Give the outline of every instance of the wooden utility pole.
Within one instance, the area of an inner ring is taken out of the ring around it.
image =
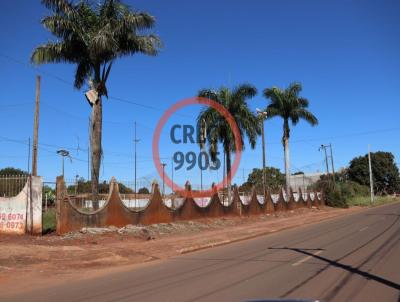
[[[329,174],[330,174],[329,170],[328,157],[326,149],[329,146],[322,144],[321,145],[319,149],[319,150],[323,149],[324,151],[325,159],[326,169],[328,185],[330,186],[330,179]]]
[[[332,144],[330,143],[329,145],[330,149],[331,165],[332,169],[333,181],[334,185],[336,185],[335,176],[334,161],[333,157]]]
[[[33,152],[32,157],[33,155],[32,162],[32,174],[33,176],[37,176],[37,170],[38,150],[38,139],[39,119],[39,112],[40,92],[40,76],[36,76],[36,96],[35,105],[34,126],[33,147]]]
[[[368,145],[368,156],[369,168],[370,186],[370,199],[372,205],[374,202],[374,197],[373,180],[372,167],[370,151],[370,145]]]
[[[134,183],[135,201],[135,205],[136,207],[137,193],[137,144],[140,140],[141,139],[137,139],[136,132],[136,120],[134,123]]]

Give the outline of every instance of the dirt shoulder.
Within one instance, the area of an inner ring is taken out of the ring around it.
[[[64,236],[48,235],[40,237],[22,236],[0,236],[0,290],[2,294],[11,294],[21,289],[22,281],[26,290],[49,286],[49,281],[53,284],[84,278],[89,278],[121,269],[157,260],[163,260],[181,254],[201,249],[246,239],[302,225],[315,223],[320,221],[358,212],[364,209],[359,207],[353,207],[349,209],[336,209],[326,207],[319,209],[302,209],[270,215],[208,219],[167,224],[160,224],[143,227],[133,226],[121,229],[113,228],[107,230],[99,229],[93,229],[83,232],[68,234]]]

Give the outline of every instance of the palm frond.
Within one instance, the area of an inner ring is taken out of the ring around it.
[[[303,119],[313,126],[318,125],[319,122],[315,115],[313,114],[309,111],[305,109],[301,108],[302,109],[298,109],[297,112],[298,117],[302,118]]]
[[[54,16],[48,16],[44,18],[41,22],[43,26],[47,29],[53,34],[59,38],[63,38],[68,39],[77,31],[76,24],[66,17],[64,16],[56,15],[52,15]]]
[[[72,3],[69,2],[65,0],[41,0],[42,4],[47,8],[53,11],[57,14],[69,15],[75,13],[74,7],[73,7]]]
[[[300,97],[299,96],[298,101],[300,105],[300,107],[305,108],[307,108],[309,105],[309,101],[305,98]]]
[[[128,28],[136,30],[149,29],[153,27],[155,23],[155,18],[152,16],[146,13],[128,13],[123,16],[123,23],[126,28]]]
[[[245,99],[254,97],[257,93],[257,91],[256,87],[250,84],[244,84],[237,86],[232,92],[233,98],[240,98]]]
[[[162,46],[160,38],[152,34],[140,35],[139,31],[152,28],[155,23],[154,17],[144,12],[136,12],[118,0],[103,0],[99,3],[85,0],[75,2],[71,0],[42,0],[43,5],[54,12],[51,16],[45,17],[42,21],[43,26],[60,40],[56,42],[50,42],[35,49],[30,60],[36,64],[65,62],[77,65],[75,80],[75,87],[80,88],[91,75],[100,94],[107,95],[106,83],[111,69],[111,63],[117,58],[138,53],[149,55],[156,55]]]
[[[298,96],[302,89],[302,87],[301,83],[297,82],[294,82],[290,83],[287,89],[284,90],[290,95],[296,97]]]
[[[78,89],[80,89],[83,85],[84,84],[86,79],[91,75],[91,67],[89,63],[87,62],[82,62],[78,64],[77,67],[75,74],[75,79],[74,86]]]
[[[70,51],[71,47],[65,43],[61,42],[57,43],[51,43],[50,43],[37,47],[34,51],[31,57],[31,62],[38,64],[50,63],[69,62],[79,62],[79,53],[73,53]]]

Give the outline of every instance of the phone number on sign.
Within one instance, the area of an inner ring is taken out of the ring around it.
[[[10,214],[4,213],[0,213],[0,229],[23,229],[24,227],[24,215],[22,214],[16,214],[8,213]]]

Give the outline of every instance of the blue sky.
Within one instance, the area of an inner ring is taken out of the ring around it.
[[[320,120],[319,127],[312,127],[302,122],[291,130],[291,153],[292,171],[312,172],[324,169],[322,153],[318,151],[319,145],[332,143],[336,168],[346,166],[353,157],[365,154],[370,143],[372,151],[380,150],[393,152],[398,163],[400,156],[399,94],[400,80],[400,3],[396,1],[233,1],[180,1],[126,0],[128,4],[137,9],[147,11],[157,18],[155,30],[165,44],[158,57],[134,56],[117,61],[112,70],[108,85],[109,94],[115,98],[104,101],[104,161],[101,178],[108,179],[113,176],[126,181],[133,180],[133,123],[137,120],[138,144],[138,177],[158,178],[151,157],[153,131],[164,110],[179,100],[196,95],[199,89],[250,83],[258,88],[259,94],[249,102],[251,109],[267,107],[267,100],[262,97],[261,90],[273,86],[286,87],[291,81],[300,81],[303,85],[302,95],[310,100],[310,109]],[[42,75],[40,126],[39,173],[48,181],[53,181],[60,172],[61,166],[55,151],[60,148],[71,149],[72,162],[66,161],[66,178],[72,178],[77,174],[87,178],[88,119],[90,110],[82,92],[72,88],[74,66],[62,64],[34,67],[29,64],[29,57],[34,47],[53,38],[38,22],[49,12],[37,1],[0,1],[1,17],[0,80],[2,88],[0,92],[0,168],[11,166],[26,169],[28,150],[27,142],[32,133],[36,73]],[[283,169],[282,120],[277,118],[266,122],[267,164]],[[260,140],[255,150],[245,149],[235,182],[241,182],[253,167],[261,166],[261,145]],[[175,116],[172,122],[192,124],[199,107],[185,109],[185,115]],[[200,183],[198,171],[179,170],[174,177],[182,184],[187,177],[194,183]],[[165,139],[161,147],[161,156],[170,156],[177,148]],[[205,183],[210,183],[222,175],[207,174]],[[183,149],[197,151],[197,146],[187,146]],[[116,100],[117,97],[131,103]]]

